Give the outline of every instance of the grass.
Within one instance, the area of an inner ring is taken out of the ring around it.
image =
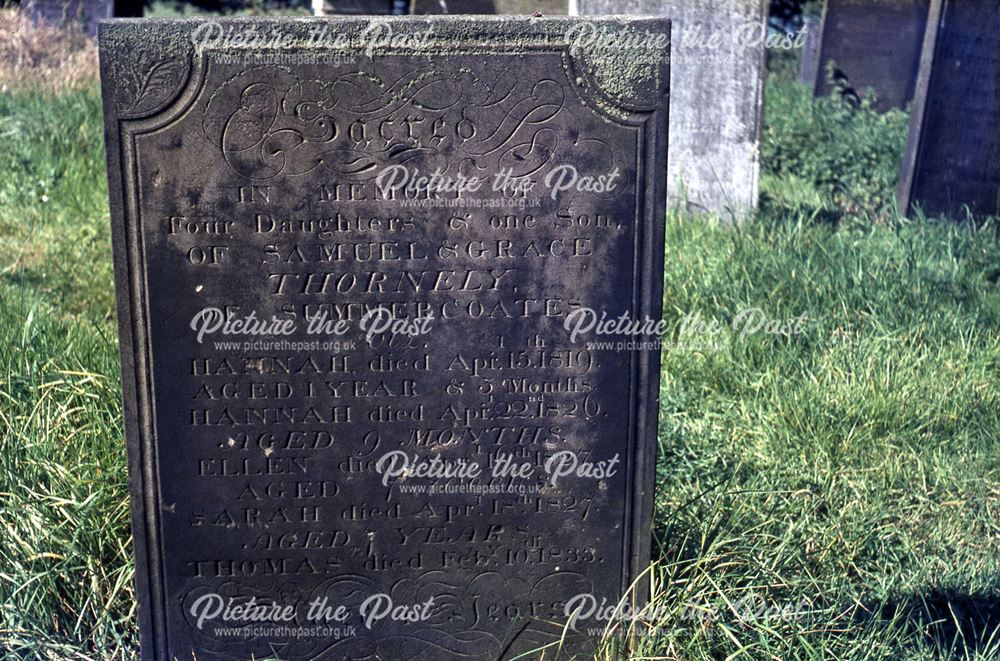
[[[778,606],[807,603],[810,617],[769,623],[730,617],[733,637],[681,627],[664,632],[681,658],[824,658],[951,658],[950,648],[987,658],[1000,650],[992,639],[1000,621],[997,499],[1000,464],[994,450],[1000,422],[997,370],[1000,365],[1000,298],[996,291],[998,249],[992,233],[929,223],[841,230],[765,218],[747,231],[725,233],[699,223],[669,226],[666,299],[674,322],[693,311],[728,322],[738,310],[755,306],[780,319],[808,315],[800,336],[726,336],[722,343],[681,342],[664,352],[657,530],[668,577],[696,583],[690,598],[714,602],[724,613],[725,603],[747,590]]]
[[[87,84],[0,93],[0,163],[7,175],[0,181],[0,538],[0,646],[5,658],[98,659],[131,658],[136,644],[126,478],[114,313],[99,93],[92,76]]]
[[[890,202],[906,125],[903,113],[881,116],[810,99],[802,89],[776,76],[768,83],[762,214],[740,230],[673,214],[667,221],[665,310],[673,331],[664,349],[654,567],[655,603],[670,616],[643,630],[634,658],[705,659],[987,659],[1000,653],[1000,456],[995,451],[1000,429],[1000,251],[994,227],[898,218]],[[92,83],[0,92],[0,313],[0,652],[12,659],[122,659],[134,657],[136,637],[99,97]],[[740,334],[727,329],[734,317],[754,307],[773,318],[804,318],[798,335]],[[726,330],[714,336],[680,332],[686,319],[717,320]],[[623,658],[610,637],[604,660]]]

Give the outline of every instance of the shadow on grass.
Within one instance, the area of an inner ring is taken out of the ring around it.
[[[1000,651],[1000,594],[970,594],[959,590],[935,588],[926,592],[913,594],[890,600],[881,607],[881,616],[888,620],[897,620],[909,626],[920,635],[924,642],[936,649],[950,652],[950,658],[991,658]]]

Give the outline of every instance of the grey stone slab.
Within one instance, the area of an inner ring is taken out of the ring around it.
[[[671,136],[668,164],[669,179],[668,193],[671,204],[685,203],[690,211],[715,213],[740,220],[757,205],[759,186],[759,148],[765,56],[764,39],[766,24],[767,3],[760,0],[579,0],[580,15],[615,14],[654,14],[672,19],[674,33],[671,72],[672,97],[670,122]]]
[[[669,23],[662,19],[595,20],[616,45],[632,41],[631,50],[573,44],[574,19],[516,17],[369,18],[103,22],[99,36],[142,652],[143,659],[509,659],[563,640],[568,603],[583,607],[562,652],[589,656],[605,623],[590,606],[617,603],[649,564],[660,351],[620,326],[600,335],[585,326],[596,318],[657,321],[661,314],[666,169]],[[392,44],[373,43],[372,26],[393,34]]]
[[[815,70],[814,89],[817,96],[827,95],[838,89],[858,98],[874,93],[878,109],[905,108],[913,97],[930,0],[827,0],[822,23],[822,35],[818,65]]]
[[[1000,8],[994,3],[968,3],[934,0],[931,8],[898,196],[899,207],[907,213],[918,207],[931,216],[947,215],[956,218],[965,217],[968,211],[975,216],[996,215],[1000,209],[1000,58]]]
[[[809,17],[804,20],[803,29],[806,35],[804,47],[801,54],[800,66],[798,79],[800,83],[813,87],[816,81],[819,70],[819,51],[821,36],[821,20],[815,17]]]

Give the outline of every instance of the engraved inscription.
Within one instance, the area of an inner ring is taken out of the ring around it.
[[[634,517],[650,504],[634,495],[650,476],[647,418],[656,385],[643,381],[656,357],[637,351],[607,351],[569,333],[566,318],[578,309],[596,309],[612,318],[659,312],[660,272],[651,219],[663,210],[663,188],[648,162],[663,139],[663,109],[606,113],[590,99],[560,38],[568,21],[541,21],[542,47],[505,52],[388,53],[335,68],[316,63],[249,65],[208,48],[173,114],[120,126],[131,154],[122,180],[136,200],[119,239],[137,258],[119,266],[141,277],[122,296],[125,313],[134,317],[150,368],[134,377],[149,425],[130,450],[152,465],[152,482],[139,498],[153,511],[136,540],[156,539],[156,551],[139,569],[162,583],[162,601],[148,604],[156,658],[386,659],[512,658],[563,641],[566,652],[592,649],[594,632],[562,630],[568,601],[581,593],[616,602],[634,581],[643,551]]]

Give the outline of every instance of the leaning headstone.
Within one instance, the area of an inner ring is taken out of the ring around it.
[[[905,108],[913,97],[930,0],[827,0],[822,22],[818,64],[815,69],[814,88],[816,96],[824,96],[836,91],[845,92],[860,99],[874,91],[877,109]]]
[[[668,192],[671,204],[685,205],[688,211],[717,213],[729,219],[740,220],[757,205],[759,184],[759,147],[763,89],[767,3],[759,0],[578,0],[580,14],[655,14],[671,19],[673,26],[671,77],[672,89]]]
[[[96,35],[98,22],[113,16],[114,3],[110,0],[30,0],[23,5],[23,10],[32,22],[43,22],[49,25],[66,28],[79,29],[90,35]]]
[[[967,211],[975,216],[996,215],[1000,209],[1000,85],[1000,6],[944,0],[933,0],[930,14],[911,121],[909,138],[897,197],[900,209],[906,214],[918,207],[931,216],[965,217]]]
[[[669,26],[663,19],[591,20],[607,37],[599,47],[572,44],[574,20],[563,18],[389,18],[392,43],[373,42],[367,19],[120,21],[101,25],[100,43],[142,652],[145,659],[466,659],[555,658],[557,649],[590,657],[610,604],[643,599],[630,591],[649,564],[658,392],[658,343],[648,335],[661,317]]]

